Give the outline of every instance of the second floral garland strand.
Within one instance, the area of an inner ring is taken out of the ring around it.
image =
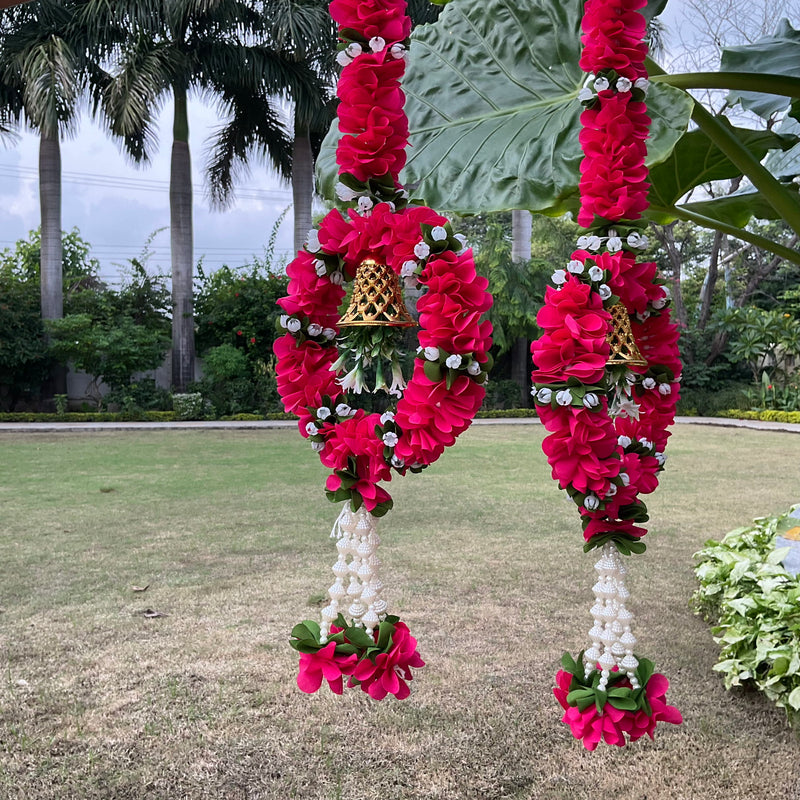
[[[555,691],[573,735],[593,750],[601,740],[620,746],[654,731],[657,721],[679,723],[682,715],[664,701],[668,680],[655,672],[651,661],[634,654],[633,616],[625,604],[629,597],[621,555],[643,552],[647,508],[639,496],[654,491],[666,458],[664,453],[677,402],[680,367],[676,327],[670,320],[669,295],[652,262],[639,262],[635,254],[648,246],[641,214],[647,207],[646,143],[650,121],[646,113],[645,20],[639,12],[646,0],[587,0],[582,26],[584,47],[580,64],[589,77],[579,97],[585,108],[582,114],[581,206],[578,221],[586,230],[565,269],[556,270],[537,321],[544,333],[532,346],[534,393],[537,410],[549,434],[542,443],[556,481],[573,499],[582,518],[586,550],[599,549],[589,645],[577,658],[565,655]]]

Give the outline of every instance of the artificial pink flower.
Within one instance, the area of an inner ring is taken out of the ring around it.
[[[411,19],[407,16],[405,0],[332,0],[329,8],[331,16],[341,29],[354,30],[367,40],[380,35],[388,43],[403,41],[409,36],[411,28]]]
[[[381,700],[389,694],[395,695],[397,699],[405,699],[411,693],[408,684],[413,678],[411,668],[422,668],[425,664],[417,650],[417,640],[412,636],[406,624],[400,621],[395,623],[392,638],[392,645],[388,653],[379,653],[373,662],[370,658],[363,658],[354,669],[349,685],[354,685],[357,680],[362,689],[374,699]]]
[[[302,653],[300,657],[299,672],[297,678],[297,685],[304,693],[314,693],[320,688],[323,678],[328,681],[331,690],[336,694],[342,695],[343,691],[343,675],[351,675],[356,667],[357,655],[353,654],[345,656],[335,654],[336,642],[329,642],[325,647],[313,653]]]

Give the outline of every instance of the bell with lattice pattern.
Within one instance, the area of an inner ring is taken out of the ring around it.
[[[416,325],[404,303],[398,276],[389,266],[379,263],[371,258],[367,258],[359,266],[356,273],[351,301],[347,310],[338,323],[339,327],[372,326],[408,327]]]
[[[612,328],[607,338],[610,348],[610,353],[607,362],[608,366],[647,367],[647,362],[639,350],[632,332],[628,311],[624,304],[616,303],[609,309],[612,316]]]

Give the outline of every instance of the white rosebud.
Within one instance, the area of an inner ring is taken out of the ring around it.
[[[329,341],[334,339],[336,335],[335,329],[328,327],[322,329],[322,335]]]
[[[640,235],[639,240],[639,247],[642,249],[648,247],[649,243],[649,238],[645,235]]]
[[[368,44],[373,53],[378,53],[382,51],[386,46],[386,42],[383,38],[379,36],[375,36],[370,39]]]
[[[567,406],[571,405],[573,398],[571,393],[569,389],[563,389],[556,394],[556,403],[561,406]]]
[[[598,281],[602,280],[603,276],[603,270],[595,265],[590,268],[588,273],[589,277],[592,281]]]
[[[296,333],[301,330],[302,324],[300,320],[296,318],[290,318],[287,322],[286,326],[288,330],[292,333]]]
[[[428,346],[424,348],[424,354],[426,359],[430,361],[437,361],[440,355],[438,347],[432,346]]]
[[[407,48],[403,44],[399,43],[394,43],[390,49],[390,53],[392,57],[399,60],[406,56]]]
[[[282,314],[279,318],[279,323],[283,328],[287,328],[288,320],[289,319],[288,315],[284,314]]]
[[[616,485],[614,484],[610,484],[606,493],[606,497],[612,497],[616,495],[618,490]]]
[[[633,84],[628,78],[624,77],[619,77],[616,82],[616,87],[617,91],[622,93],[630,91]]]
[[[314,337],[319,336],[324,331],[321,325],[317,323],[310,323],[307,330],[309,336]]]
[[[480,363],[476,361],[469,362],[467,369],[467,373],[472,376],[478,376],[482,371],[482,367]]]
[[[342,50],[337,53],[336,59],[337,63],[344,67],[345,67],[352,63],[352,58],[347,54],[346,50]]]
[[[365,213],[372,209],[374,205],[372,199],[366,196],[360,196],[357,201],[358,209],[363,213]]]
[[[448,237],[446,229],[442,226],[436,226],[431,229],[430,235],[433,240],[438,242],[445,241]]]
[[[360,43],[353,42],[346,46],[345,51],[352,59],[363,53],[363,49]]]
[[[414,248],[414,254],[420,259],[427,258],[430,254],[430,248],[428,244],[421,240]]]
[[[391,447],[395,447],[398,442],[398,437],[396,433],[392,432],[387,432],[382,435],[382,440],[386,446]]]
[[[572,259],[568,264],[568,271],[573,274],[582,274],[584,271],[584,264],[580,261],[576,259]]]
[[[651,313],[647,310],[641,312],[637,312],[635,316],[639,322],[645,322],[649,317]]]
[[[639,441],[640,445],[644,447],[646,449],[651,449],[653,446],[652,442],[646,439],[640,439]]]
[[[458,354],[452,354],[446,359],[445,363],[448,368],[456,369],[460,367],[462,362],[462,356]]]
[[[322,259],[317,259],[313,262],[315,270],[318,277],[324,277],[327,273],[327,265]]]
[[[393,421],[395,417],[394,413],[391,411],[386,411],[381,415],[380,419],[380,423],[383,425],[390,421]]]
[[[588,87],[583,87],[579,92],[578,96],[578,100],[583,103],[592,100],[594,97],[594,92]]]
[[[626,382],[630,385],[632,385],[636,383],[639,377],[637,373],[631,371],[627,371],[625,378]]]
[[[606,78],[601,76],[594,81],[593,85],[595,90],[599,92],[607,90],[610,86],[609,82]]]
[[[467,238],[462,234],[455,234],[454,237],[460,244],[462,248],[458,252],[462,252],[467,248],[468,244]]]
[[[317,411],[317,419],[324,420],[331,416],[331,410],[325,406],[321,406]]]
[[[342,285],[344,281],[344,276],[342,272],[337,270],[330,274],[329,278],[331,282],[335,285]]]
[[[643,380],[642,385],[644,389],[651,390],[656,387],[656,381],[652,377],[648,377]]]
[[[312,421],[308,422],[305,429],[307,434],[310,436],[316,435],[318,433],[318,429],[315,423]]]
[[[307,233],[306,245],[306,249],[310,252],[314,253],[318,252],[321,248],[318,236],[318,232],[316,229],[312,229]]]
[[[597,496],[590,494],[586,496],[583,504],[587,511],[594,511],[598,509],[600,505],[600,502]]]
[[[630,478],[627,472],[624,472],[619,473],[619,477],[624,487],[628,487],[630,484]]]
[[[595,408],[600,405],[600,400],[597,394],[589,392],[585,395],[583,399],[583,405],[588,409]]]
[[[577,240],[576,244],[579,249],[585,249],[589,243],[590,237],[587,235],[581,235]]]
[[[401,277],[411,277],[415,272],[418,266],[417,262],[412,260],[408,260],[403,263],[401,270]]]
[[[618,438],[618,444],[624,449],[628,448],[631,445],[632,441],[629,437],[621,434]]]
[[[662,297],[658,298],[652,302],[652,306],[657,310],[661,310],[665,307],[667,302],[666,298]]]
[[[565,270],[559,269],[554,271],[551,277],[552,282],[556,285],[561,285],[565,283],[567,274]]]
[[[312,450],[316,452],[321,452],[325,446],[325,442],[316,441],[312,441],[311,446]]]
[[[396,468],[401,469],[405,463],[403,459],[395,455],[393,455],[391,459],[391,465]]]
[[[335,186],[335,192],[338,198],[343,201],[348,202],[354,199],[358,195],[355,191],[341,182],[337,182]]]
[[[586,247],[590,250],[596,251],[600,249],[602,245],[602,241],[600,237],[596,235],[590,236]]]
[[[340,417],[345,417],[349,416],[353,414],[353,410],[348,404],[344,403],[340,403],[336,406],[335,411],[336,415]]]
[[[547,404],[551,403],[552,397],[552,389],[545,387],[541,387],[536,394],[536,399],[543,404]]]
[[[613,236],[608,238],[607,243],[607,248],[609,252],[617,252],[621,250],[623,245],[621,238],[617,236]]]
[[[610,298],[613,294],[611,289],[606,284],[602,284],[598,287],[598,291],[600,295],[601,299],[606,300]]]
[[[658,390],[661,395],[667,395],[671,394],[672,389],[670,383],[659,383]]]
[[[657,451],[654,455],[659,465],[663,467],[666,462],[667,458],[666,454]]]
[[[648,79],[641,77],[634,81],[633,86],[636,88],[641,90],[646,93],[648,91],[650,83]]]

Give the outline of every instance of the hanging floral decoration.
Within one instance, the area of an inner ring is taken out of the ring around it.
[[[678,397],[679,363],[676,326],[670,321],[669,296],[653,262],[638,262],[636,254],[648,246],[641,214],[647,207],[646,141],[650,123],[645,102],[648,83],[645,67],[645,19],[638,11],[647,0],[587,0],[584,10],[581,67],[589,76],[578,98],[583,104],[581,142],[584,154],[581,167],[579,223],[586,229],[565,269],[556,269],[537,320],[544,333],[532,346],[534,394],[537,411],[548,433],[542,445],[555,479],[576,503],[583,522],[585,550],[600,548],[589,646],[576,660],[565,654],[554,693],[565,711],[563,720],[587,749],[594,749],[600,740],[620,746],[646,733],[652,737],[657,721],[681,723],[681,713],[664,702],[667,679],[653,671],[652,662],[634,655],[633,616],[626,608],[625,568],[620,555],[643,552],[647,507],[640,497],[656,489]]]
[[[338,61],[343,67],[338,86],[340,139],[337,149],[339,176],[336,191],[346,210],[333,209],[309,235],[305,247],[288,267],[288,296],[279,301],[284,313],[278,322],[283,335],[275,341],[277,384],[286,411],[298,415],[300,432],[331,471],[325,489],[330,501],[346,501],[333,530],[339,554],[321,623],[306,621],[292,629],[292,646],[301,653],[298,687],[309,693],[319,689],[324,678],[335,693],[356,685],[376,699],[407,696],[413,668],[424,666],[406,624],[388,613],[379,572],[377,520],[393,506],[390,494],[380,483],[428,467],[467,429],[484,398],[491,342],[491,324],[480,319],[492,303],[487,280],[477,275],[472,255],[446,218],[427,207],[411,203],[398,177],[405,163],[408,128],[401,85],[411,26],[404,0],[332,0],[329,11],[339,27]],[[407,382],[399,364],[400,330],[410,324],[398,285],[401,280],[407,288],[420,288],[418,347],[412,375]],[[381,414],[355,410],[353,396],[364,391],[374,370],[374,391],[387,391],[397,403]],[[340,309],[351,281],[354,286],[350,307],[340,321]]]

